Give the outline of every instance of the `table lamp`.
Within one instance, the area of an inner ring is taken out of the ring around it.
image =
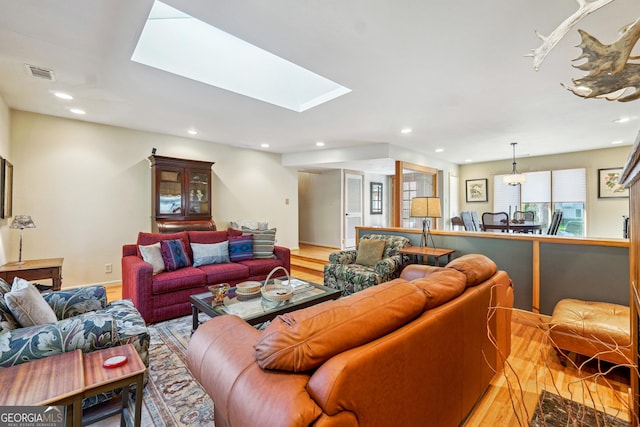
[[[430,221],[428,218],[441,218],[440,198],[436,197],[414,197],[411,202],[410,217],[419,217],[423,218],[423,226],[420,247],[423,248],[428,245],[428,239],[430,239],[434,249],[435,249],[435,244],[432,236],[430,232]]]
[[[19,261],[15,264],[23,264],[22,257],[22,252],[23,230],[26,228],[36,228],[35,224],[32,219],[29,215],[16,215],[13,221],[10,226],[10,228],[15,229],[20,229]]]

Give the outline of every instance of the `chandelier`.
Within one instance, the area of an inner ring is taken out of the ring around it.
[[[508,185],[515,186],[524,183],[526,180],[526,175],[518,173],[516,166],[515,153],[515,147],[517,144],[517,142],[512,142],[511,144],[513,148],[513,157],[512,170],[511,174],[503,176],[503,183]]]

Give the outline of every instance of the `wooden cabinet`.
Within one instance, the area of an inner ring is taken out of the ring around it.
[[[154,231],[167,232],[173,232],[187,229],[192,230],[216,229],[212,220],[211,197],[211,168],[214,162],[190,160],[153,155],[149,157],[152,169],[152,183]]]

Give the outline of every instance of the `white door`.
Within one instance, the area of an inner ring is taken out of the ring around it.
[[[344,202],[343,206],[344,210],[344,230],[343,249],[356,247],[356,226],[361,226],[363,218],[363,175],[349,172],[344,172]]]

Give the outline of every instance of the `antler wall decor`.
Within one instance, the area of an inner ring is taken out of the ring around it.
[[[583,52],[575,61],[587,58],[586,62],[573,66],[581,70],[589,72],[585,77],[573,80],[574,87],[562,85],[575,94],[585,98],[592,98],[596,97],[626,102],[640,98],[640,64],[631,62],[640,58],[631,56],[631,51],[640,38],[640,18],[631,25],[627,27],[621,37],[615,42],[609,45],[604,45],[595,38],[582,30],[578,30],[582,38],[582,42],[579,46]],[[628,94],[630,88],[635,90]]]
[[[564,21],[548,36],[544,36],[536,31],[536,34],[543,42],[541,46],[532,50],[532,53],[525,56],[534,58],[533,63],[534,69],[538,71],[543,61],[549,53],[557,44],[578,22],[591,13],[614,1],[612,0],[597,0],[589,2],[585,0],[576,0],[579,6],[578,10]]]
[[[628,102],[640,98],[640,63],[632,62],[640,58],[631,56],[631,52],[640,38],[640,18],[632,24],[623,30],[622,34],[618,40],[611,44],[605,45],[585,31],[578,29],[582,40],[579,46],[582,50],[582,54],[572,61],[587,60],[573,67],[590,72],[582,78],[572,80],[574,86],[561,84],[576,95],[586,98],[602,98],[612,101]],[[542,45],[526,56],[533,57],[534,69],[538,71],[543,61],[549,53],[557,44],[578,22],[591,13],[614,1],[612,0],[576,0],[579,6],[578,10],[563,22],[547,37],[537,34],[543,41]]]

